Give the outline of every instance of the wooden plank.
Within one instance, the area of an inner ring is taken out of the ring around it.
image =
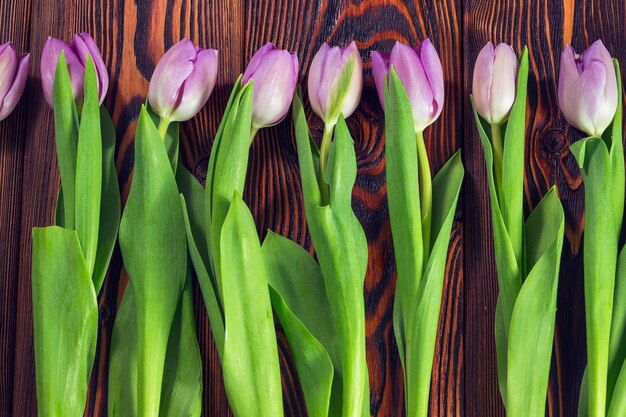
[[[437,171],[461,144],[462,108],[461,60],[462,56],[460,1],[447,0],[439,2],[403,2],[399,1],[358,3],[288,1],[248,1],[246,11],[246,58],[268,41],[298,53],[302,84],[306,86],[306,72],[315,54],[323,42],[342,46],[355,39],[366,63],[366,75],[370,75],[369,50],[391,49],[395,40],[414,44],[428,35],[441,54],[446,80],[446,103],[441,119],[427,131],[426,141],[433,166]],[[383,417],[397,415],[403,407],[402,371],[397,353],[392,322],[393,293],[395,288],[395,267],[387,205],[384,169],[384,119],[371,77],[367,77],[361,106],[347,122],[354,136],[359,170],[353,197],[353,205],[368,237],[370,258],[365,288],[367,323],[367,341],[370,378],[372,415]],[[268,228],[289,237],[306,247],[311,247],[303,213],[296,152],[289,121],[274,128],[262,131],[252,148],[250,178],[245,197],[255,215],[259,232],[263,235]],[[462,296],[463,280],[462,229],[458,221],[454,230],[440,324],[440,334],[433,373],[431,416],[460,416],[463,412],[462,402],[463,388]],[[319,142],[323,129],[321,122],[306,105],[313,136]],[[292,402],[293,395],[285,394],[287,415],[303,415]],[[286,380],[284,386],[290,393],[298,390],[298,383]]]
[[[52,214],[58,188],[59,178],[54,150],[53,123],[52,113],[45,102],[38,77],[29,80],[28,108],[29,112],[25,133],[24,166],[22,193],[21,228],[19,264],[19,273],[16,316],[15,361],[12,416],[36,416],[35,366],[34,361],[30,275],[31,249],[31,231],[33,227],[48,225],[52,223]],[[49,35],[69,39],[76,26],[76,5],[69,1],[61,1],[52,3],[35,0],[30,3],[32,20],[31,24],[29,48],[32,56],[32,63],[35,74],[39,74],[39,62],[43,45]]]
[[[20,228],[20,216],[22,205],[22,184],[25,137],[24,133],[27,123],[28,96],[31,94],[32,86],[28,86],[20,103],[10,116],[0,123],[0,251],[3,255],[0,260],[0,415],[10,415],[12,410],[12,402],[14,370],[16,319],[15,312],[18,301],[17,295],[18,283]],[[10,41],[14,44],[19,54],[28,50],[30,21],[30,1],[5,1],[0,4],[0,40],[0,44]],[[32,61],[30,74],[35,74]]]

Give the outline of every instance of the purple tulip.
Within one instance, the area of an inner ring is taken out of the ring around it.
[[[360,100],[363,82],[362,63],[358,49],[354,41],[347,48],[331,47],[325,43],[314,57],[311,66],[308,79],[308,90],[311,106],[314,111],[327,125],[335,126],[340,113],[345,118],[349,117],[356,109]]]
[[[298,60],[297,55],[286,50],[277,49],[272,43],[268,43],[256,52],[249,63],[243,75],[242,85],[246,85],[249,81],[254,80],[253,105],[252,115],[253,123],[253,130],[274,125],[283,120],[287,113],[292,100],[298,78]]]
[[[49,37],[43,48],[40,67],[44,96],[50,107],[54,107],[53,98],[53,83],[57,64],[61,51],[64,51],[66,62],[75,99],[81,100],[83,96],[84,81],[84,77],[87,55],[90,56],[94,65],[98,82],[100,103],[102,104],[108,90],[109,78],[107,70],[102,58],[99,50],[91,36],[86,33],[76,34],[69,45],[61,40],[51,37]]]
[[[518,64],[518,60],[514,51],[508,44],[501,43],[494,49],[493,43],[489,42],[483,48],[478,55],[474,67],[472,91],[474,104],[478,113],[490,124],[500,124],[507,119],[512,108],[515,99]]]
[[[160,60],[155,69],[149,87],[148,100],[153,109],[163,118],[173,121],[185,121],[190,119],[198,113],[207,101],[215,86],[218,68],[218,51],[213,49],[203,49],[195,45],[188,39],[184,39],[171,47]]]
[[[13,111],[22,95],[27,81],[30,59],[30,54],[22,54],[18,56],[14,47],[10,42],[0,45],[0,121],[3,120]]]
[[[610,54],[599,39],[578,57],[573,48],[568,45],[561,55],[560,70],[558,88],[558,100],[560,109],[568,122],[578,129],[590,135],[600,137],[612,121],[616,113],[618,96],[615,68]]]
[[[380,101],[384,110],[384,81],[389,72],[390,66],[393,66],[405,89],[412,107],[414,119],[415,132],[422,131],[439,117],[443,107],[444,97],[444,85],[442,65],[436,50],[429,40],[425,39],[414,48],[396,41],[391,53],[372,51],[372,70]]]

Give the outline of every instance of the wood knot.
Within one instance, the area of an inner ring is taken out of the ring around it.
[[[105,304],[100,307],[99,312],[99,321],[104,324],[108,322],[111,316],[111,311],[108,305]]]
[[[203,156],[203,157],[199,159],[195,166],[194,171],[193,173],[197,180],[204,186],[205,186],[207,174],[208,164],[208,158],[207,156]]]
[[[551,156],[557,157],[561,155],[566,146],[567,141],[565,135],[563,131],[559,129],[550,129],[542,135],[541,140],[541,145],[542,151]]]

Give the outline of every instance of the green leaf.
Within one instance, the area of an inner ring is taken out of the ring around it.
[[[617,109],[611,126],[606,132],[610,134],[610,151],[612,175],[611,177],[613,184],[614,193],[613,198],[615,222],[616,221],[615,227],[621,231],[624,208],[625,179],[624,156],[622,141],[622,84],[619,63],[617,59],[613,59],[616,75],[618,92]]]
[[[65,219],[64,204],[62,186],[58,192],[56,206],[55,204],[54,221],[54,225],[62,227],[65,227]]]
[[[588,372],[586,366],[585,368],[581,384],[579,396],[579,401],[577,415],[579,417],[587,417],[589,409],[588,398],[589,387],[588,386]]]
[[[435,239],[433,249],[427,262],[417,295],[413,302],[413,311],[409,310],[410,316],[405,318],[405,333],[408,337],[406,357],[404,362],[407,416],[424,416],[428,415],[430,384],[441,304],[447,257],[451,231],[464,173],[460,152],[457,152],[442,168],[433,180],[433,235]],[[396,297],[402,298],[406,304],[410,306],[410,300],[405,298],[405,294],[396,293]],[[403,258],[396,261],[403,262]]]
[[[97,294],[100,291],[111,259],[117,237],[121,213],[121,204],[120,193],[115,162],[115,149],[116,143],[115,128],[111,119],[105,108],[101,106],[100,111],[101,134],[103,147],[102,154],[102,189],[100,207],[100,220],[97,249],[93,276],[92,277]]]
[[[611,324],[611,333],[609,349],[609,365],[608,394],[607,401],[611,402],[616,382],[623,365],[626,361],[626,251],[623,247],[618,259],[612,317]]]
[[[205,193],[205,215],[209,220],[207,232],[209,233],[208,244],[214,274],[216,278],[218,293],[221,293],[222,282],[219,271],[221,271],[219,242],[223,223],[230,206],[233,193],[243,194],[246,176],[250,143],[252,108],[252,84],[247,84],[238,93],[225,117],[224,128],[214,144],[215,149],[211,152],[210,163],[210,171],[211,175],[207,177],[207,182],[210,186]]]
[[[322,199],[319,184],[321,180],[319,172],[319,151],[310,134],[300,92],[298,91],[294,96],[292,104],[294,128],[298,146],[298,157],[303,193],[305,197],[304,202],[307,211],[312,212],[315,207],[322,204]]]
[[[410,336],[406,331],[412,329],[410,322],[415,310],[415,305],[424,267],[424,254],[425,250],[423,242],[421,211],[419,195],[419,177],[416,138],[414,131],[414,123],[411,105],[402,83],[394,68],[389,73],[389,87],[385,99],[385,134],[386,172],[389,213],[396,260],[397,278],[394,305],[394,329],[402,363],[405,370],[407,365],[405,347]]]
[[[100,221],[100,213],[102,190],[102,179],[103,157],[97,75],[91,57],[87,56],[84,84],[84,100],[79,131],[79,138],[77,148],[76,175],[76,229],[83,252],[87,268],[90,276],[93,274],[98,246],[98,236]]]
[[[610,155],[605,142],[600,138],[589,137],[574,143],[570,148],[576,158],[581,169],[585,186],[584,282],[588,361],[589,393],[589,415],[606,412],[606,394],[607,390],[609,349],[617,257],[617,247],[619,235],[618,221],[609,209],[616,206],[614,199],[620,196],[620,192],[614,188]]]
[[[75,229],[75,189],[78,139],[79,131],[79,119],[64,52],[62,50],[58,60],[53,83],[53,91],[55,134],[56,149],[62,187],[65,191],[63,200],[64,208],[63,212],[65,219],[63,226],[69,229]]]
[[[495,321],[496,349],[498,361],[498,381],[501,394],[506,404],[507,381],[506,372],[508,338],[509,328],[515,302],[522,284],[522,271],[515,255],[515,251],[504,222],[495,185],[493,152],[490,140],[485,130],[483,121],[478,114],[472,99],[472,106],[484,153],[487,172],[489,190],[496,266],[498,279],[499,291]]]
[[[139,361],[137,328],[138,328],[135,298],[132,282],[129,282],[116,315],[111,340],[111,346],[109,356],[108,410],[110,417],[138,417],[138,377]]]
[[[54,226],[53,227],[33,229],[32,281],[33,315],[38,412],[40,416],[53,417],[83,417],[88,385],[97,343],[98,319],[98,309],[95,291],[84,260],[76,232]]]
[[[183,294],[178,305],[168,342],[159,414],[161,417],[200,416],[202,385],[202,365],[195,334],[191,280],[191,269],[188,269],[188,274]],[[111,343],[109,371],[108,408],[111,417],[138,417],[137,383],[138,379],[138,357],[137,315],[132,281],[126,289],[122,302],[116,316]]]
[[[187,275],[184,289],[174,319],[169,337],[164,371],[162,395],[161,400],[160,417],[197,417],[201,416],[203,383],[202,378],[202,362],[196,336],[196,329],[193,305],[193,290],[192,283],[191,262],[188,262]]]
[[[626,415],[626,362],[624,362],[620,371],[618,379],[617,379],[613,396],[609,409],[608,413],[608,417],[620,417]]]
[[[176,183],[165,148],[157,131],[144,106],[139,119],[135,141],[135,160],[133,180],[121,223],[119,236],[120,246],[126,269],[133,284],[137,314],[138,358],[138,405],[139,415],[152,416],[158,415],[165,358],[169,333],[183,288],[187,263],[187,252],[184,219]]]
[[[356,177],[356,159],[352,139],[345,122],[341,116],[335,128],[334,140],[331,145],[328,163],[324,177],[330,188],[330,205],[321,206],[320,188],[314,165],[315,148],[312,144],[300,97],[296,93],[293,106],[296,137],[307,221],[324,278],[326,291],[337,335],[342,367],[343,384],[342,415],[346,417],[361,417],[364,406],[369,405],[369,394],[367,365],[365,355],[365,315],[363,289],[368,253],[364,232],[352,210],[351,203],[352,188]]]
[[[194,177],[181,165],[177,172],[177,181],[181,195],[181,202],[185,219],[186,232],[189,251],[196,273],[208,314],[212,331],[219,357],[222,359],[224,343],[224,329],[223,310],[218,295],[217,287],[208,259],[208,254],[204,216],[204,190]]]
[[[544,417],[554,333],[559,270],[564,228],[564,214],[555,188],[552,188],[530,215],[525,225],[527,241],[526,246],[526,255],[527,267],[530,271],[521,289],[516,302],[511,322],[508,346],[508,375],[506,403],[508,417]]]
[[[220,246],[222,261],[221,266],[226,328],[222,366],[226,391],[233,412],[236,417],[258,416],[271,416],[282,417],[283,411],[281,381],[277,345],[267,279],[267,272],[252,215],[238,193],[236,191],[222,229]]]
[[[180,143],[179,138],[180,122],[171,122],[168,126],[165,138],[163,140],[174,175],[177,173]],[[151,107],[147,106],[147,110],[150,117],[155,126],[159,126],[161,119],[159,115],[153,111]]]
[[[524,187],[524,163],[526,128],[526,116],[528,69],[528,49],[525,47],[520,57],[515,100],[507,123],[504,138],[502,192],[501,209],[504,223],[510,239],[517,262],[521,265],[523,241],[523,222],[524,216],[523,209]]]
[[[339,383],[341,383],[341,365],[333,323],[324,286],[324,281],[320,267],[310,254],[297,244],[286,238],[270,231],[266,237],[262,246],[263,257],[268,267],[268,280],[270,285],[272,304],[285,330],[294,359],[305,397],[309,416],[327,417],[329,413],[331,388],[333,381],[334,365]],[[341,411],[341,396],[332,400],[333,415],[339,415]]]

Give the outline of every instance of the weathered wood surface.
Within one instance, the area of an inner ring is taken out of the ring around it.
[[[626,6],[621,0],[506,0],[374,1],[236,0],[1,0],[0,5],[0,42],[11,40],[19,50],[33,53],[30,80],[23,100],[11,117],[0,123],[0,389],[0,416],[35,417],[36,411],[30,287],[31,227],[50,224],[59,180],[54,153],[53,119],[41,93],[38,66],[41,50],[48,34],[69,40],[74,32],[89,31],[100,47],[112,78],[106,105],[116,122],[118,138],[117,166],[123,193],[128,194],[133,155],[132,147],[135,122],[155,64],[168,47],[183,37],[220,51],[219,83],[202,114],[182,126],[181,161],[200,179],[204,179],[211,144],[232,84],[256,49],[268,41],[297,52],[301,65],[301,82],[314,54],[324,41],[341,46],[355,39],[364,59],[367,76],[361,106],[348,122],[355,139],[359,172],[352,202],[368,237],[370,258],[365,288],[372,416],[403,416],[402,372],[393,335],[392,315],[395,269],[388,216],[384,168],[384,119],[370,75],[369,50],[391,48],[396,39],[412,44],[428,36],[440,53],[446,79],[446,102],[441,118],[426,132],[428,149],[435,172],[460,147],[467,173],[452,238],[432,383],[431,416],[504,417],[497,386],[493,329],[497,283],[491,245],[487,190],[482,152],[468,103],[473,62],[485,41],[508,42],[519,52],[524,44],[529,46],[531,61],[529,92],[526,198],[528,207],[533,207],[552,184],[557,184],[566,210],[568,238],[563,256],[554,364],[549,399],[549,416],[574,416],[580,379],[585,360],[582,289],[582,258],[572,254],[581,248],[583,191],[581,177],[567,146],[579,137],[557,111],[556,88],[560,52],[567,42],[579,49],[601,37],[611,52],[625,64],[626,53],[620,24],[626,20]],[[244,196],[255,216],[260,234],[271,229],[311,248],[302,206],[296,151],[289,119],[277,127],[262,131],[251,150],[248,186]],[[106,359],[115,310],[126,280],[118,250],[101,296],[101,340],[86,415],[106,417]],[[195,294],[198,335],[203,357],[205,386],[203,411],[205,416],[229,416],[221,380],[221,372],[201,296]],[[286,416],[305,416],[300,390],[284,335],[278,337],[284,376]],[[309,119],[316,140],[321,138],[321,122],[309,111]]]

